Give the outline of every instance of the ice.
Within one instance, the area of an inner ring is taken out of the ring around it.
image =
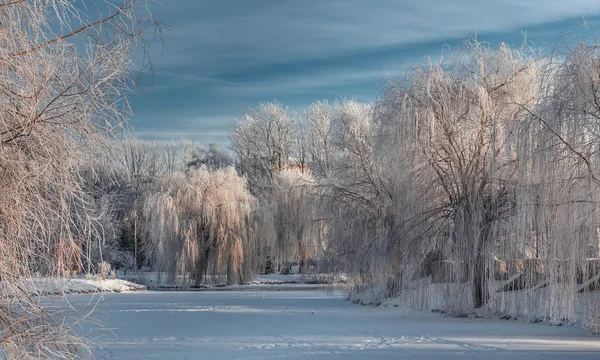
[[[411,358],[434,359],[442,358],[471,359],[596,359],[600,357],[600,339],[574,327],[562,327],[497,320],[445,318],[437,315],[406,316],[393,309],[355,305],[346,301],[343,295],[306,290],[299,291],[274,285],[271,291],[143,292],[95,295],[69,295],[68,300],[77,307],[98,306],[92,317],[104,324],[107,330],[87,333],[97,344],[94,356],[98,359],[385,359]],[[98,326],[88,322],[83,325],[82,332]]]

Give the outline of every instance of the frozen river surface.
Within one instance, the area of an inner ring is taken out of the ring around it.
[[[402,316],[395,308],[384,309],[349,304],[340,296],[329,295],[313,290],[283,290],[277,291],[162,292],[145,292],[121,294],[89,295],[76,295],[68,297],[72,303],[81,306],[88,303],[98,303],[93,316],[111,330],[89,334],[98,345],[94,356],[98,359],[316,359],[391,359],[408,358],[431,359],[600,359],[600,337],[594,337],[574,327],[554,327],[543,324],[531,324],[512,321],[472,319],[453,319],[430,315],[415,317]]]

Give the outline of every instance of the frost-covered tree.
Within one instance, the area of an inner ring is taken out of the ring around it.
[[[457,52],[451,64],[433,64],[415,69],[406,80],[390,88],[382,105],[381,115],[383,147],[393,146],[391,153],[382,155],[385,160],[398,165],[388,170],[404,173],[398,177],[410,182],[397,184],[396,190],[402,196],[408,193],[419,198],[402,199],[411,203],[396,202],[395,216],[399,218],[399,234],[407,234],[392,241],[412,240],[421,242],[431,236],[437,244],[424,244],[440,251],[447,257],[466,264],[470,279],[473,306],[477,308],[485,304],[488,297],[487,275],[489,271],[488,263],[492,256],[490,247],[497,233],[496,229],[500,221],[511,214],[514,207],[515,173],[520,159],[515,157],[516,136],[528,113],[521,106],[534,106],[538,99],[537,65],[531,58],[504,45],[495,50],[475,42],[467,44],[464,51]],[[419,194],[408,188],[417,181],[426,184]],[[406,249],[415,249],[411,243],[400,245]],[[413,201],[417,207],[411,208]]]
[[[317,208],[319,199],[315,196],[314,180],[310,174],[288,169],[281,172],[276,176],[274,185],[273,196],[276,208],[274,212],[277,235],[275,244],[271,244],[274,261],[279,269],[283,265],[288,264],[293,260],[297,260],[301,271],[305,270],[308,260],[319,254],[321,249],[317,240],[316,232],[318,224],[314,221],[317,216]]]
[[[48,274],[61,274],[64,269],[64,249],[77,250],[93,233],[101,230],[78,173],[95,147],[107,145],[106,140],[120,130],[130,111],[125,95],[133,84],[132,73],[147,64],[134,65],[131,55],[133,49],[146,47],[142,36],[149,27],[155,26],[144,0],[128,0],[117,3],[108,0],[96,2],[98,11],[83,12],[80,4],[65,0],[0,1],[0,177],[0,278],[2,282],[0,293],[0,346],[6,358],[74,358],[84,343],[58,315],[41,305],[39,298],[26,294],[20,286],[22,279],[32,276],[32,270],[42,270]]]
[[[379,230],[377,223],[385,220],[384,209],[389,201],[386,186],[382,180],[379,166],[375,161],[374,145],[377,124],[373,120],[373,108],[371,104],[364,104],[351,100],[340,100],[332,103],[318,102],[312,105],[306,112],[308,122],[310,158],[309,166],[314,176],[318,196],[316,220],[320,229],[319,236],[324,236],[328,245],[327,250],[331,257],[347,264],[346,269],[354,275],[363,276],[379,263],[374,249],[383,237]]]
[[[120,175],[107,179],[99,179],[99,186],[107,188],[114,187],[115,182],[120,186],[114,222],[120,222],[118,240],[118,244],[107,249],[111,254],[107,259],[116,267],[120,269],[137,268],[154,265],[150,262],[148,251],[148,237],[142,229],[141,218],[143,207],[141,200],[148,196],[156,189],[155,182],[160,182],[165,176],[184,173],[189,169],[204,163],[211,165],[216,164],[224,168],[228,155],[211,146],[207,152],[201,144],[185,139],[178,142],[166,142],[146,141],[134,138],[128,138],[123,140],[115,141],[111,152],[99,154],[95,157],[99,159],[106,158],[113,164],[112,172]]]
[[[257,195],[269,191],[274,178],[279,172],[285,169],[290,158],[294,156],[295,134],[295,125],[294,120],[295,114],[291,113],[279,103],[262,103],[255,109],[251,109],[243,120],[237,122],[231,136],[232,148],[237,158],[240,173],[246,176],[252,193]]]
[[[143,202],[143,226],[149,237],[151,254],[157,270],[169,272],[169,281],[174,281],[177,274],[189,277],[196,285],[200,285],[207,275],[225,275],[228,284],[244,282],[251,272],[251,266],[254,254],[254,244],[256,240],[249,228],[255,200],[247,190],[245,179],[239,176],[232,167],[212,171],[204,166],[185,174],[181,173],[166,176],[158,180]]]
[[[311,104],[305,112],[305,116],[307,120],[308,128],[308,152],[311,172],[316,175],[322,177],[330,176],[330,169],[331,171],[333,153],[331,120],[333,115],[333,110],[329,103],[325,101],[321,101]]]
[[[208,150],[202,152],[194,155],[192,160],[188,163],[188,167],[199,167],[205,165],[212,170],[229,167],[234,165],[234,162],[231,156],[226,152],[221,150],[217,144],[211,143],[213,144],[209,144]]]
[[[307,161],[307,144],[306,127],[296,114],[290,112],[279,103],[262,103],[255,109],[251,109],[244,119],[237,123],[231,136],[232,148],[235,154],[237,167],[241,175],[247,178],[250,191],[259,199],[264,219],[273,219],[266,222],[275,227],[274,231],[266,233],[275,234],[275,238],[265,238],[263,242],[264,252],[270,262],[274,261],[278,264],[297,262],[303,267],[306,262],[307,252],[304,248],[304,236],[296,234],[290,237],[290,231],[296,233],[305,228],[304,213],[298,214],[297,207],[303,201],[293,202],[284,191],[300,191],[300,187],[290,184],[291,177],[288,170],[304,173],[308,170]],[[300,218],[293,219],[292,214],[294,207]],[[287,227],[293,222],[302,222],[293,226],[293,230]]]
[[[598,257],[600,220],[598,216],[598,146],[600,139],[598,135],[600,108],[598,100],[600,87],[598,62],[600,58],[596,41],[566,38],[565,47],[556,49],[556,53],[544,60],[544,71],[540,81],[541,87],[541,100],[536,107],[522,105],[528,113],[528,121],[515,151],[523,160],[518,170],[518,178],[521,185],[517,190],[517,206],[519,213],[507,226],[507,232],[520,241],[503,246],[503,252],[517,252],[524,257],[535,258],[543,269],[536,272],[541,274],[524,278],[525,284],[547,287],[548,293],[546,308],[555,319],[577,317],[577,292],[598,289]],[[584,320],[590,328],[598,330],[598,308],[593,307],[583,310]],[[533,310],[539,305],[529,299],[523,298],[524,307]]]

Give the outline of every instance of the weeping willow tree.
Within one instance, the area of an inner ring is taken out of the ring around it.
[[[236,166],[241,175],[247,179],[249,191],[260,201],[260,216],[262,224],[266,225],[264,233],[265,237],[261,240],[262,252],[265,263],[262,268],[271,271],[274,264],[278,271],[289,268],[293,263],[298,263],[302,271],[305,267],[308,257],[319,248],[312,242],[317,238],[311,235],[314,212],[314,198],[312,194],[312,180],[307,167],[307,147],[306,124],[295,114],[277,102],[260,104],[256,109],[250,109],[245,118],[237,122],[231,136],[232,148],[237,160]]]
[[[514,143],[519,129],[528,113],[521,106],[534,106],[538,100],[537,64],[527,55],[503,45],[497,49],[490,49],[476,42],[469,43],[464,51],[458,51],[450,64],[433,64],[415,69],[406,80],[391,86],[379,109],[381,128],[380,146],[391,147],[392,151],[382,156],[382,160],[394,165],[387,173],[400,174],[394,184],[394,204],[389,210],[394,221],[392,229],[397,235],[391,238],[391,246],[400,252],[400,258],[410,263],[412,259],[422,259],[423,255],[435,253],[439,260],[449,260],[468,275],[471,291],[472,307],[482,307],[488,300],[488,274],[493,257],[492,246],[498,235],[497,226],[513,214],[515,198],[515,173],[519,159],[514,156]],[[413,262],[402,275],[412,278],[421,265]]]
[[[502,230],[504,236],[500,253],[506,258],[520,258],[529,259],[518,282],[509,286],[527,289],[545,289],[535,295],[518,297],[516,304],[509,303],[505,296],[500,296],[495,305],[502,309],[527,312],[541,311],[551,318],[584,322],[590,329],[598,331],[598,297],[586,295],[588,291],[598,290],[600,277],[599,257],[600,225],[598,214],[599,197],[598,162],[600,103],[600,55],[595,41],[583,41],[576,38],[565,41],[564,46],[544,61],[544,70],[540,79],[540,102],[534,107],[522,104],[527,113],[527,119],[514,150],[516,156],[522,159],[517,169],[516,209],[518,216],[513,216]]]
[[[5,357],[18,359],[35,358],[75,358],[80,350],[85,348],[83,340],[74,334],[64,315],[42,306],[40,298],[28,293],[23,282],[37,272],[49,275],[62,275],[73,254],[89,239],[102,239],[102,225],[95,216],[97,207],[83,187],[79,169],[85,167],[93,148],[107,145],[106,141],[122,128],[130,112],[125,95],[133,84],[133,73],[141,69],[132,62],[131,53],[135,47],[146,48],[142,36],[148,28],[155,26],[144,0],[127,0],[116,5],[109,1],[96,1],[98,11],[83,12],[81,6],[70,0],[23,0],[19,1],[0,1],[0,300],[0,346]]]
[[[327,253],[330,261],[344,263],[346,272],[356,281],[356,285],[373,284],[368,277],[375,276],[384,265],[385,241],[390,218],[385,216],[390,201],[389,182],[382,177],[381,167],[376,160],[374,149],[377,124],[373,121],[373,105],[345,99],[333,102],[316,102],[306,112],[308,123],[308,132],[309,166],[314,174],[314,189],[316,201],[317,223],[318,228],[317,235],[326,239]]]
[[[236,171],[231,167],[212,171],[203,166],[196,170],[169,175],[158,181],[156,191],[152,191],[143,201],[143,226],[150,240],[150,251],[157,270],[168,272],[170,282],[175,281],[177,274],[189,277],[196,285],[200,285],[207,275],[225,275],[228,284],[245,281],[251,272],[256,252],[255,234],[252,232],[251,219],[256,200],[248,192],[245,179],[237,175]]]
[[[318,241],[318,224],[315,220],[317,216],[318,201],[314,189],[314,178],[308,173],[303,173],[295,170],[287,169],[279,173],[274,179],[272,212],[274,217],[274,228],[277,232],[277,236],[273,238],[274,244],[268,244],[272,251],[275,268],[281,270],[282,266],[288,265],[297,260],[301,272],[305,271],[309,259],[316,259],[322,252],[323,244]]]

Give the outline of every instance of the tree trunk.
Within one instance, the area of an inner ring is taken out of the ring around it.
[[[476,246],[473,264],[473,270],[471,276],[472,297],[473,307],[477,309],[480,308],[486,304],[489,297],[488,284],[488,277],[486,265],[486,260],[484,255],[483,246],[485,238],[485,231],[482,230]]]
[[[480,209],[467,206],[458,212],[455,221],[458,225],[454,235],[456,241],[460,242],[459,251],[467,253],[458,254],[461,256],[467,255],[470,261],[468,265],[470,277],[472,304],[474,308],[479,308],[485,305],[489,296],[487,286],[486,259],[485,260],[484,246],[488,235],[484,227],[484,220],[478,216]]]
[[[200,250],[200,254],[196,264],[196,272],[195,285],[200,286],[204,277],[207,272],[209,263],[209,259],[211,250],[211,245],[209,244],[210,236],[208,232],[207,227],[204,223],[200,225],[199,234],[201,246],[200,249],[204,249],[204,251]]]
[[[475,256],[474,268],[473,269],[471,285],[472,285],[472,300],[474,308],[480,308],[486,304],[489,296],[488,289],[486,269],[485,264],[485,260],[483,255],[480,254]]]
[[[227,264],[226,277],[226,281],[227,285],[233,285],[235,282],[235,272],[234,272],[232,255],[231,251],[229,251],[227,257]]]
[[[307,263],[307,252],[306,247],[302,239],[298,239],[299,257],[299,272],[304,274]]]
[[[195,283],[196,286],[200,286],[204,277],[207,272],[208,267],[208,263],[210,252],[210,248],[208,248],[203,252],[201,252],[200,258],[197,264],[197,272],[196,276]]]

